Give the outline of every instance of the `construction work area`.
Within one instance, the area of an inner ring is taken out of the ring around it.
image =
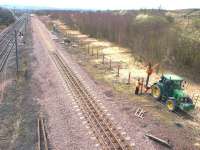
[[[46,9],[14,10],[7,10],[15,17],[3,25],[0,34],[0,145],[0,150],[110,150],[196,150],[200,149],[200,81],[198,68],[200,55],[200,47],[198,24],[193,27],[193,19],[200,15],[200,9],[190,10],[171,11],[163,10],[149,10],[83,11],[75,11]],[[186,32],[192,43],[184,43],[186,48],[181,51],[179,49]],[[183,34],[179,35],[184,25],[186,27]],[[172,38],[183,37],[177,41]],[[125,22],[131,18],[133,22]],[[188,31],[192,27],[193,34]]]

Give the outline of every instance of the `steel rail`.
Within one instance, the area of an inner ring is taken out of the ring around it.
[[[62,72],[64,76],[68,86],[71,91],[77,98],[78,102],[82,104],[81,107],[82,109],[85,113],[89,119],[89,122],[92,123],[93,128],[95,128],[94,132],[99,135],[96,135],[99,142],[108,149],[118,149],[123,150],[128,149],[132,149],[132,148],[120,133],[121,132],[117,132],[117,130],[103,112],[100,108],[95,101],[86,90],[80,81],[68,66],[64,64],[62,59],[55,53],[53,55],[55,61]],[[101,131],[97,133],[97,130]],[[100,140],[99,138],[101,138],[101,142]]]
[[[2,72],[5,64],[6,64],[8,58],[14,46],[14,43],[12,43],[12,45],[9,50],[7,50],[1,62],[0,67],[0,72]]]
[[[0,48],[5,50],[4,46],[7,47],[5,46],[10,42],[8,42],[10,37],[11,39],[13,36],[13,34],[11,33],[13,33],[15,29],[19,28],[20,26],[24,21],[20,19],[19,22],[16,23],[16,26],[15,26],[11,29],[8,31],[7,32],[6,37],[3,38],[0,42]],[[4,50],[1,50],[1,53],[4,53],[2,51]],[[6,43],[7,41],[7,44]]]
[[[4,48],[1,49],[4,49],[0,51],[0,61],[1,59],[0,66],[0,72],[2,72],[5,64],[6,64],[6,62],[13,48],[15,43],[14,42],[14,36],[12,35],[15,29],[16,31],[17,29],[17,33],[23,30],[22,28],[23,27],[25,26],[23,25],[25,22],[25,17],[23,16],[13,25],[12,25],[13,27],[7,32],[5,33],[9,33],[4,40],[1,41],[3,41],[0,46]],[[20,26],[21,26],[22,26],[21,29]],[[12,42],[12,46],[11,44]],[[10,46],[10,50],[9,48]]]
[[[91,104],[91,103],[89,104],[90,106],[87,105],[86,103],[86,107],[90,107],[89,111],[91,109],[95,109],[95,106],[93,106],[93,104]],[[81,91],[82,93],[79,93],[79,94],[84,94],[83,91],[80,88],[78,89],[78,92]],[[108,135],[106,134],[106,131],[103,131],[108,139]],[[97,116],[100,116],[98,115],[98,111],[96,109],[95,112],[97,112]],[[85,98],[88,98],[88,97],[83,97],[83,101]],[[106,124],[101,124],[105,126]],[[115,146],[113,146],[116,149],[116,147]],[[111,129],[110,132],[112,133]],[[106,129],[109,130],[109,128]],[[111,143],[111,141],[108,142]],[[117,143],[119,143],[118,140]],[[77,86],[76,84],[75,86]],[[99,122],[97,122],[99,124]],[[75,82],[72,82],[75,83]],[[79,87],[79,86],[78,86]],[[94,114],[93,114],[94,115]],[[96,118],[95,119],[96,119]],[[101,125],[100,125],[101,126]],[[115,139],[116,140],[116,139]],[[122,146],[121,147],[122,147]]]
[[[24,17],[22,17],[13,24],[7,28],[8,29],[0,33],[0,46],[3,41],[4,40],[9,36],[11,35],[8,33],[14,32],[15,28],[18,28],[16,26],[21,23],[22,20],[23,22]]]
[[[37,141],[38,139],[37,146],[37,150],[43,150],[41,149],[47,150],[49,149],[48,145],[47,136],[44,123],[44,118],[40,117],[38,118],[37,119]]]
[[[98,134],[102,134],[101,133],[98,128],[97,128],[95,124],[97,123],[93,122],[93,120],[90,116],[92,115],[88,115],[89,113],[90,112],[86,111],[82,106],[81,109],[86,115],[87,113],[87,118],[89,121],[91,125],[92,123],[93,128],[92,128],[94,133]],[[60,64],[57,64],[57,62],[55,62],[58,68],[61,72],[64,78],[65,78],[65,82],[69,82],[68,79],[68,78],[65,73],[64,74],[61,67],[60,69]],[[101,145],[105,145],[103,146],[108,148],[106,149],[109,149],[109,145],[103,140],[99,138],[98,139],[98,140]],[[69,87],[69,88],[77,102],[78,102],[79,98],[77,95],[77,93],[73,93],[75,92]],[[71,83],[66,83],[69,84]]]
[[[9,45],[11,42],[11,41],[14,42],[14,38],[10,38],[12,39],[7,39],[7,40],[4,44],[2,49],[4,49],[0,51],[0,58],[1,58],[7,49]]]

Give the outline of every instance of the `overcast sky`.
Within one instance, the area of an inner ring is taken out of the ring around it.
[[[165,9],[175,9],[194,8],[200,8],[200,0],[0,0],[0,5],[10,4],[13,5],[29,6],[44,7],[66,8],[72,9],[70,8],[87,9],[131,9],[150,8],[157,8],[160,6]]]

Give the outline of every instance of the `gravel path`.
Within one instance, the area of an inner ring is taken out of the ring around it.
[[[51,58],[49,54],[49,51],[56,49],[56,48],[47,29],[45,27],[36,17],[32,17],[33,41],[33,58],[32,63],[33,73],[32,86],[34,98],[41,106],[42,114],[48,118],[47,124],[48,128],[48,136],[52,149],[60,150],[69,149],[75,149],[75,150],[79,149],[92,150],[96,149],[95,144],[96,140],[91,140],[90,136],[88,135],[88,131],[82,123],[81,119],[73,104],[73,99],[69,91],[64,84],[61,76]],[[43,40],[47,38],[47,41]]]

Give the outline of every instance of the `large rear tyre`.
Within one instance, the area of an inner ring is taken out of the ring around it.
[[[176,105],[174,101],[170,99],[168,99],[166,103],[166,107],[167,107],[169,111],[175,111],[176,107]]]
[[[151,93],[154,98],[158,100],[160,100],[161,96],[161,90],[159,86],[157,85],[153,85],[151,88]]]

